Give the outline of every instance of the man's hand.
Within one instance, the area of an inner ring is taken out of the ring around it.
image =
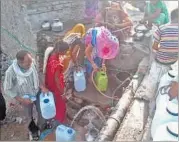
[[[34,103],[29,99],[25,99],[18,96],[16,96],[15,99],[20,103],[24,105],[28,105]]]
[[[48,93],[49,91],[47,88],[42,85],[41,84],[40,88],[43,93]]]
[[[170,100],[172,100],[177,97],[178,97],[178,82],[172,82],[170,90],[169,89],[169,94]]]
[[[33,103],[30,99],[24,99],[20,102],[25,105],[29,105]]]

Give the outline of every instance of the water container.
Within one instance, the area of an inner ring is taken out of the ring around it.
[[[64,142],[75,141],[76,137],[76,131],[73,129],[63,125],[59,125],[56,129],[56,141],[59,142]]]
[[[36,96],[28,94],[27,94],[22,97],[25,99],[29,99],[33,102],[36,101]]]
[[[58,19],[54,19],[54,20],[51,26],[52,27],[52,31],[59,32],[63,31],[63,23],[59,21],[61,20]]]
[[[159,90],[158,95],[156,101],[156,106],[158,103],[158,99],[159,101],[161,96],[162,97],[161,91],[160,93],[162,87],[167,86],[171,83],[171,81],[175,80],[175,76],[169,72],[165,74],[164,74],[161,79],[159,85],[158,89],[159,87],[158,92]]]
[[[163,75],[160,81],[159,88],[163,86],[169,85],[172,80],[173,82],[178,75],[178,62],[175,62],[175,63],[171,65],[172,70],[170,70],[165,74]]]
[[[167,109],[166,107],[168,113],[174,116],[178,116],[178,99],[176,98],[171,101],[168,101],[167,105]]]
[[[103,92],[107,91],[108,83],[108,77],[105,71],[101,71],[97,72],[95,79],[96,83],[98,89]]]
[[[48,21],[44,21],[41,26],[43,30],[50,30],[51,28],[50,22]]]
[[[174,80],[175,76],[174,75],[170,73],[170,70],[169,72],[163,75],[160,81],[159,87],[166,86],[164,85],[169,85],[172,80]]]
[[[155,114],[152,122],[151,131],[152,136],[154,136],[156,132],[156,130],[159,126],[169,122],[178,122],[178,104],[177,100],[173,99],[175,100],[169,101],[169,96],[167,95],[163,95],[158,102],[158,105],[157,105]]]
[[[169,122],[171,123],[167,123],[162,125],[158,127],[154,136],[153,137],[153,141],[178,141],[178,122]]]
[[[86,82],[85,75],[83,69],[80,69],[80,71],[74,71],[74,86],[76,91],[79,92],[84,91],[86,88]]]
[[[56,110],[54,98],[52,92],[47,92],[49,93],[44,93],[46,94],[42,93],[40,95],[40,106],[42,117],[45,119],[50,119],[54,118],[56,114]]]

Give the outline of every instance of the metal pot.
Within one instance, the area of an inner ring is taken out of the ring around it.
[[[48,21],[44,21],[41,26],[42,29],[45,30],[50,30],[51,28],[50,22]]]
[[[51,26],[52,27],[52,31],[59,32],[63,31],[63,23],[58,19],[54,19]]]
[[[144,37],[144,33],[142,32],[139,32],[135,33],[133,37],[134,41],[142,41]]]
[[[134,28],[135,32],[141,32],[145,33],[149,31],[147,27],[145,25],[141,24],[138,25]]]

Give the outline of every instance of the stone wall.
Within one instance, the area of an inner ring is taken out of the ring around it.
[[[62,22],[67,23],[71,23],[70,20],[78,21],[82,20],[83,22],[84,18],[84,8],[85,0],[29,0],[1,0],[1,26],[8,30],[11,33],[17,37],[21,42],[34,50],[37,50],[36,38],[36,34],[38,30],[40,30],[41,23],[45,20],[52,20],[56,18],[59,18]],[[14,57],[18,50],[22,49],[19,44],[6,33],[7,32],[2,31],[1,36],[1,44],[2,50],[13,58]],[[105,2],[107,0],[101,0],[100,4],[101,6],[101,2]]]
[[[26,12],[23,6],[23,0],[1,0],[1,26],[6,29],[18,38],[21,42],[30,47],[34,50],[36,50],[36,35],[34,35],[31,31],[29,24],[25,19],[24,17],[26,16]],[[18,50],[22,49],[18,43],[14,39],[10,38],[10,35],[9,35],[1,29],[1,47],[4,52],[13,58],[17,52]]]
[[[32,28],[34,31],[38,31],[40,28],[41,24],[44,20],[48,20],[51,21],[56,18],[59,18],[62,22],[66,22],[70,19],[80,20],[83,19],[84,11],[84,0],[34,0],[32,1],[26,1],[27,11],[28,16],[28,20],[32,23]]]
[[[27,17],[30,22],[31,24],[32,22],[32,27],[33,31],[38,31],[40,28],[43,21],[47,20],[51,22],[52,22],[52,20],[57,18],[61,20],[61,21],[65,23],[69,21],[70,20],[81,21],[84,19],[85,15],[85,0],[36,0],[30,1],[26,0],[25,3],[25,4],[27,8],[27,12],[28,16]],[[105,1],[107,0],[103,0],[103,2]]]

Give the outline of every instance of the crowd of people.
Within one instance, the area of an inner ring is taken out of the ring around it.
[[[32,113],[33,105],[36,105],[37,110],[38,114],[38,125],[41,130],[43,130],[45,121],[41,116],[39,100],[39,95],[42,91],[45,93],[49,91],[53,93],[55,99],[56,109],[56,114],[55,119],[60,123],[66,123],[66,100],[64,95],[63,95],[66,89],[66,82],[73,82],[72,68],[75,66],[78,66],[77,58],[80,49],[85,48],[85,65],[88,70],[88,77],[91,78],[91,73],[94,69],[96,71],[100,68],[106,68],[105,63],[106,60],[98,56],[98,46],[94,43],[97,39],[92,33],[91,42],[85,42],[85,38],[88,31],[86,32],[85,26],[81,24],[77,24],[73,29],[66,34],[63,40],[57,40],[53,47],[48,47],[44,54],[44,59],[43,78],[40,77],[37,68],[36,63],[32,56],[30,52],[23,50],[19,51],[16,55],[16,58],[6,72],[4,83],[3,85],[4,93],[17,101],[21,105],[24,107],[24,111],[27,115],[28,121],[27,126],[30,122],[32,117],[33,117]],[[168,72],[170,66],[178,60],[178,9],[173,10],[170,17],[168,13],[167,7],[163,1],[159,0],[156,1],[151,1],[147,4],[144,18],[141,20],[141,24],[147,22],[148,27],[151,27],[153,23],[158,26],[158,30],[154,33],[153,37],[154,37],[153,47],[152,47],[155,53],[155,64],[159,64],[161,66],[166,66]],[[96,27],[104,26],[113,34],[117,37],[120,44],[130,35],[130,31],[133,25],[133,24],[128,15],[122,8],[120,4],[115,2],[111,2],[109,6],[102,9],[100,13],[96,16],[95,23],[95,28],[97,33],[98,31]],[[177,95],[178,89],[178,82],[173,82],[170,92],[170,96],[174,99]],[[125,36],[122,35],[120,29],[124,29]],[[35,96],[35,100],[31,99]],[[28,98],[23,97],[28,95]],[[113,32],[118,30],[120,32]],[[2,116],[0,119],[4,119]],[[0,104],[3,106],[5,104]]]

